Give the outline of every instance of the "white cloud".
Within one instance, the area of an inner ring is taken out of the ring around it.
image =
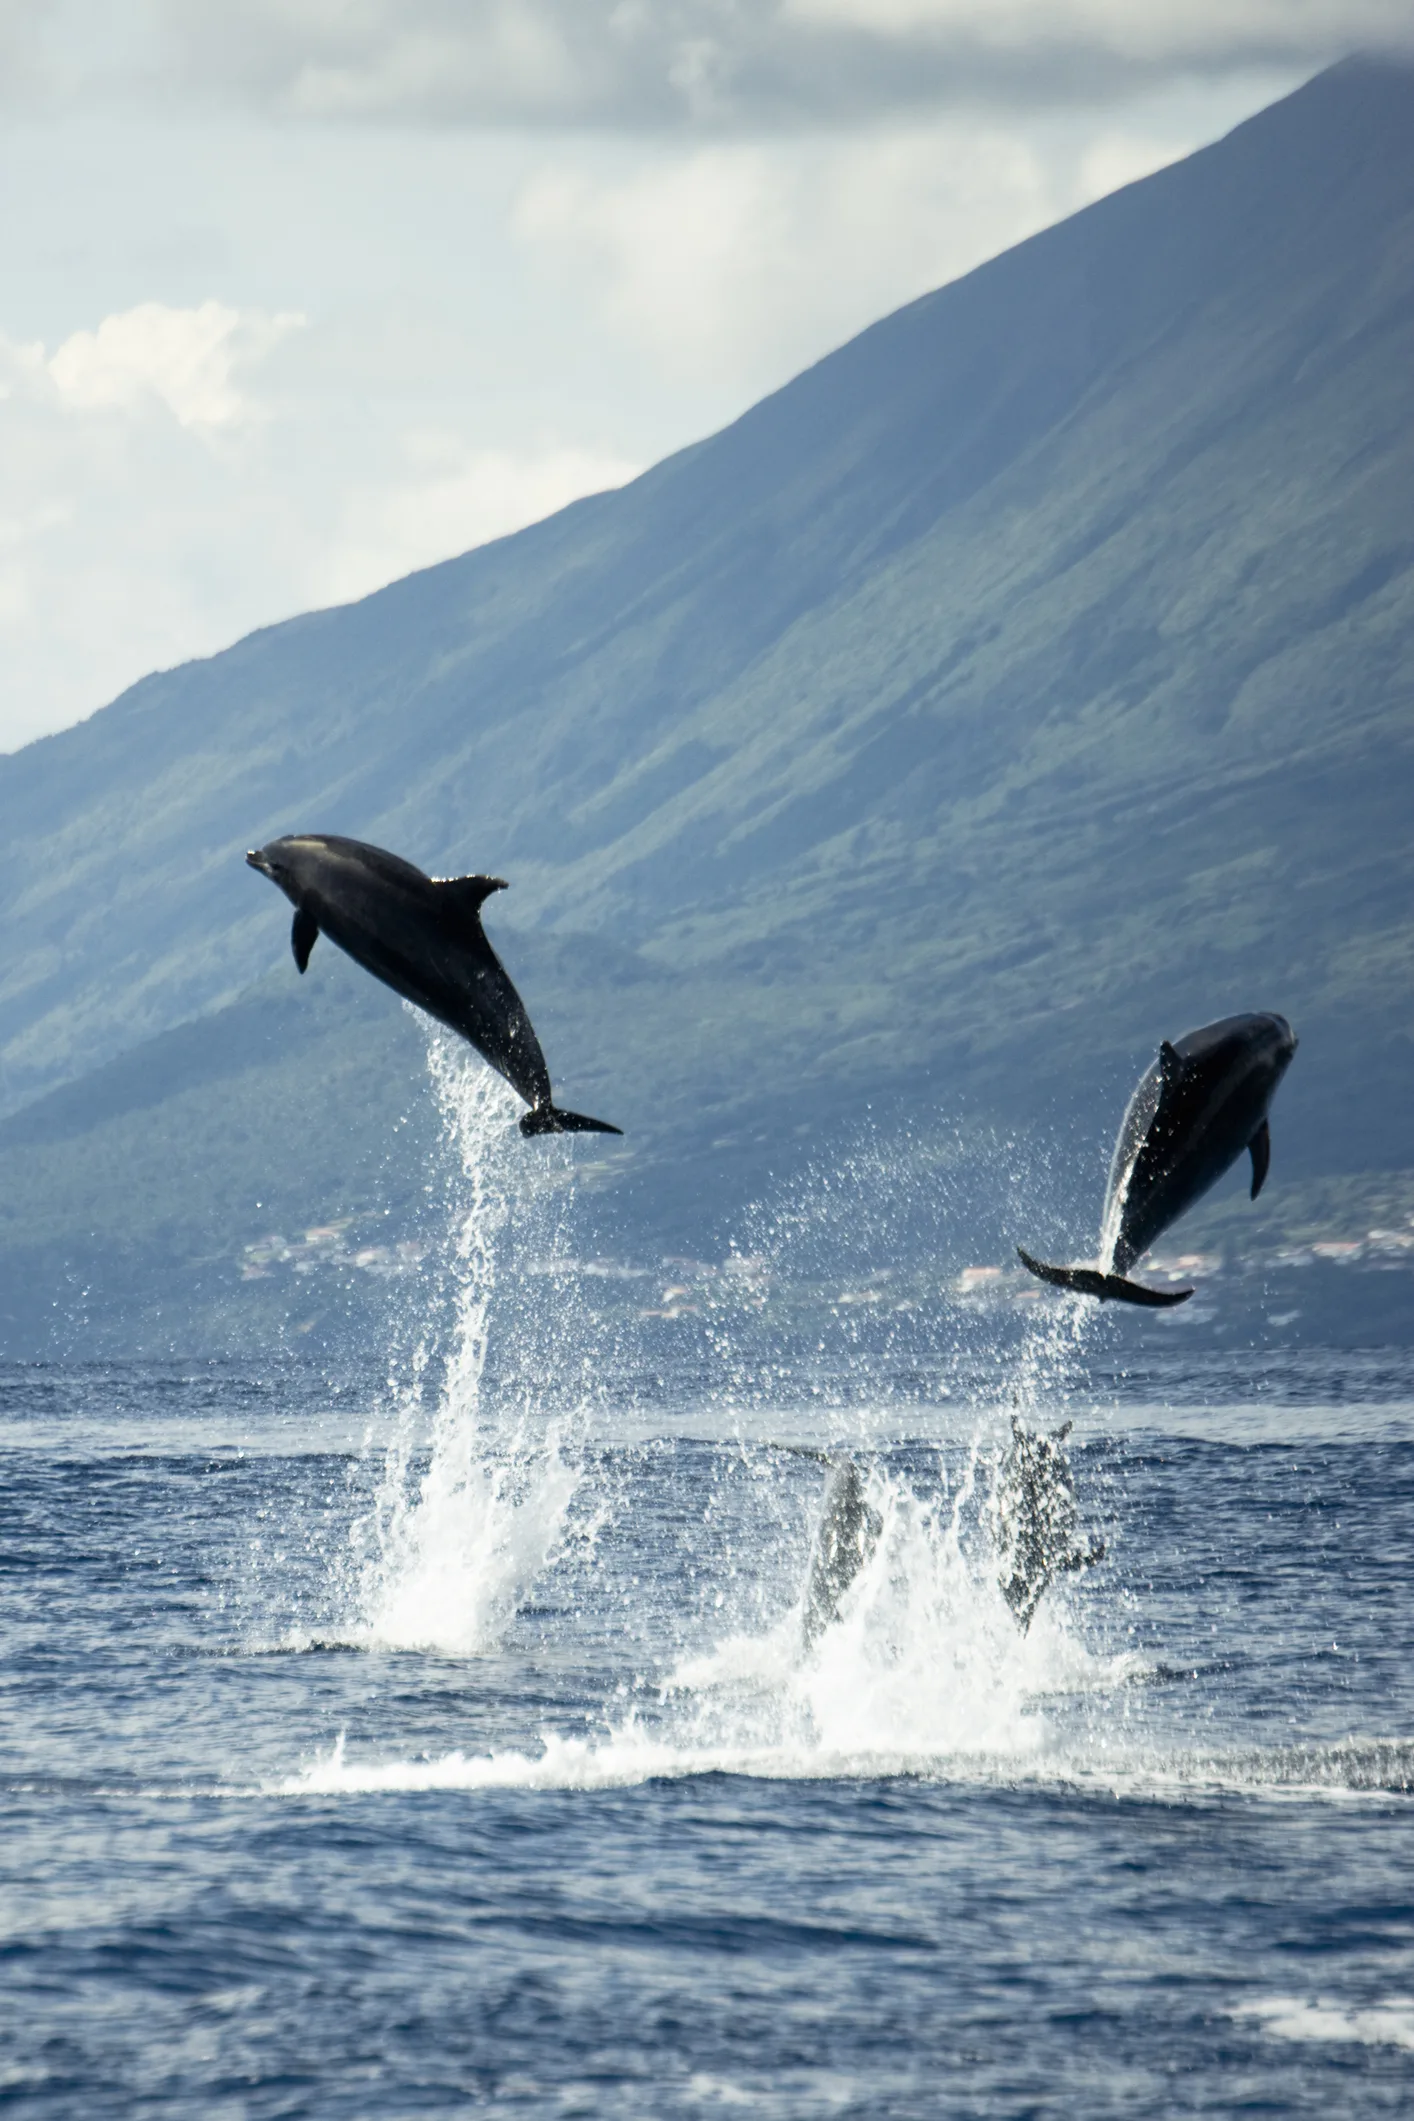
[[[131,412],[154,400],[164,404],[182,428],[228,428],[251,416],[252,405],[235,387],[236,370],[258,361],[306,319],[298,313],[243,312],[210,299],[196,308],[180,309],[149,301],[103,319],[94,330],[79,330],[65,340],[45,366],[62,404],[79,410],[116,409]]]
[[[144,302],[67,336],[51,354],[40,341],[0,337],[0,745],[7,748],[78,717],[145,673],[219,648],[254,627],[319,604],[347,599],[552,513],[582,494],[622,483],[642,467],[618,451],[540,436],[478,447],[454,426],[396,428],[396,391],[329,391],[328,381],[363,350],[333,332],[283,380],[277,397],[255,396],[245,372],[292,331],[292,316],[212,301],[189,308]]]
[[[628,344],[653,346],[684,378],[726,380],[744,398],[771,386],[881,314],[974,266],[1078,203],[1075,169],[1057,170],[1016,131],[958,123],[791,143],[724,143],[649,157],[622,174],[605,175],[589,161],[560,158],[526,184],[516,208],[516,230],[559,274],[578,277],[584,301],[597,307]],[[1157,140],[1136,151],[1148,168],[1168,158]]]
[[[1394,0],[1219,0],[985,0],[821,0],[780,0],[779,15],[803,29],[850,31],[873,38],[1034,57],[1056,48],[1111,55],[1126,63],[1169,66],[1276,63],[1369,46],[1408,47],[1412,35],[1408,9]]]
[[[1253,69],[1312,70],[1351,49],[1414,49],[1414,22],[1407,0],[222,0],[157,0],[150,67],[201,92],[305,117],[384,118],[520,126],[757,130],[817,123],[866,123],[882,114],[987,101],[1031,106],[1123,96],[1182,69],[1213,75]]]
[[[14,744],[97,706],[122,683],[203,649],[284,605],[291,592],[278,579],[290,545],[269,491],[269,456],[262,451],[260,409],[234,387],[233,371],[272,345],[287,323],[211,302],[189,310],[144,303],[66,337],[51,357],[40,342],[0,338],[0,449],[5,469],[0,515],[0,743]]]
[[[1192,151],[1197,142],[1165,140],[1126,130],[1106,130],[1097,135],[1084,149],[1079,160],[1076,204],[1081,204],[1106,195],[1140,179]]]
[[[713,367],[742,347],[761,306],[762,285],[787,255],[798,210],[789,173],[779,170],[765,149],[708,149],[608,179],[567,160],[546,168],[526,185],[514,221],[522,238],[553,257],[557,270],[578,275],[617,326],[676,357],[689,370]]]
[[[581,496],[622,485],[644,468],[615,453],[548,441],[521,450],[476,448],[454,433],[418,430],[405,438],[402,471],[378,484],[364,484],[347,496],[330,550],[317,569],[320,600],[341,601],[361,595],[407,572],[487,542],[549,516]]]

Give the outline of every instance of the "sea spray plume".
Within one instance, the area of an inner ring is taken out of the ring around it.
[[[322,931],[366,970],[472,1044],[531,1107],[518,1123],[525,1136],[564,1132],[621,1133],[614,1125],[554,1106],[548,1068],[524,1005],[485,935],[480,913],[486,897],[506,887],[503,880],[483,875],[434,880],[403,859],[376,847],[339,836],[304,834],[278,839],[246,855],[247,863],[271,879],[295,905],[291,947],[301,974]]]
[[[1050,1717],[1037,1702],[1095,1690],[1114,1675],[1114,1660],[1095,1658],[1051,1616],[1040,1615],[1029,1633],[1020,1631],[996,1589],[994,1545],[983,1535],[973,1497],[982,1459],[974,1440],[948,1470],[940,1453],[897,1445],[870,1467],[867,1498],[882,1520],[875,1552],[856,1577],[835,1619],[809,1644],[804,1640],[798,1604],[761,1629],[739,1608],[703,1650],[684,1655],[663,1683],[661,1715],[634,1718],[633,1735],[668,1740],[681,1771],[721,1769],[795,1775],[928,1771],[969,1759],[1032,1761],[1050,1745]],[[807,1452],[784,1450],[776,1484],[783,1488]]]
[[[837,1619],[808,1650],[800,1627],[802,1541],[771,1545],[772,1501],[790,1490],[801,1530],[820,1502],[820,1454],[785,1446],[760,1455],[698,1440],[636,1447],[624,1463],[642,1498],[622,1540],[606,1542],[594,1630],[610,1655],[590,1732],[576,1703],[569,1720],[534,1703],[539,1743],[496,1741],[484,1752],[446,1750],[437,1760],[414,1738],[400,1759],[325,1759],[303,1786],[349,1789],[494,1786],[605,1787],[664,1777],[726,1773],[800,1778],[907,1774],[1013,1781],[1019,1773],[1066,1774],[1075,1758],[1066,1733],[1142,1666],[1132,1653],[1096,1654],[1068,1628],[1064,1607],[1042,1605],[1028,1633],[1019,1630],[997,1589],[995,1549],[982,1535],[977,1506],[988,1468],[985,1453],[960,1439],[945,1451],[917,1444],[893,1446],[869,1465],[868,1495],[884,1521],[874,1559],[858,1575]],[[676,1566],[689,1550],[700,1569]],[[704,1517],[705,1482],[716,1506]]]
[[[1094,1542],[1086,1549],[1076,1543],[1078,1513],[1074,1477],[1064,1446],[1073,1426],[1069,1420],[1048,1435],[1030,1431],[1013,1415],[1011,1444],[999,1468],[993,1500],[993,1522],[1001,1570],[1002,1593],[1024,1634],[1028,1630],[1040,1600],[1056,1575],[1096,1566],[1105,1556],[1104,1542]]]
[[[563,1189],[549,1170],[530,1180],[507,1135],[510,1095],[498,1078],[468,1062],[465,1050],[437,1032],[429,1040],[429,1070],[453,1158],[460,1207],[442,1283],[431,1269],[415,1294],[417,1337],[406,1382],[398,1392],[398,1420],[369,1519],[359,1530],[358,1636],[365,1642],[466,1654],[492,1647],[563,1541],[578,1477],[564,1450],[571,1440],[545,1401],[557,1352],[538,1337],[524,1287],[500,1291],[511,1235],[511,1206],[518,1225],[563,1214]],[[509,1313],[523,1341],[519,1370],[541,1384],[514,1395],[487,1392],[486,1370],[494,1322]],[[561,1325],[562,1295],[556,1294],[556,1325]]]
[[[750,1757],[818,1773],[825,1763],[880,1758],[918,1765],[965,1752],[1027,1753],[1044,1735],[1035,1700],[1093,1686],[1099,1668],[1057,1617],[1043,1613],[1024,1631],[999,1591],[983,1469],[991,1410],[1001,1393],[1024,1389],[1028,1405],[1054,1400],[1100,1322],[1092,1311],[1033,1303],[937,1303],[939,1252],[963,1262],[1002,1236],[999,1201],[1044,1198],[1052,1175],[1042,1146],[913,1118],[891,1129],[871,1118],[752,1212],[737,1243],[782,1294],[768,1334],[748,1312],[719,1308],[711,1331],[723,1411],[736,1424],[743,1472],[756,1497],[749,1535],[727,1544],[707,1516],[698,1533],[702,1551],[705,1606],[695,1622],[712,1647],[685,1650],[664,1686],[664,1720],[682,1757],[713,1763]],[[885,1443],[882,1430],[905,1411],[912,1438],[932,1432],[942,1405],[966,1463],[950,1479],[942,1448]],[[831,1450],[746,1440],[783,1416],[836,1439]]]
[[[1043,1281],[1080,1293],[1154,1308],[1185,1302],[1193,1291],[1161,1292],[1126,1279],[1127,1271],[1162,1232],[1200,1198],[1246,1150],[1252,1161],[1251,1198],[1258,1197],[1271,1160],[1268,1106],[1298,1046],[1289,1024],[1278,1014],[1256,1013],[1220,1020],[1163,1046],[1131,1096],[1114,1152],[1102,1217],[1101,1254],[1098,1266],[1062,1267],[1041,1262],[1018,1246],[1023,1264]]]
[[[733,1232],[733,1249],[759,1262],[762,1287],[769,1292],[769,1339],[747,1312],[718,1307],[706,1321],[720,1370],[739,1400],[778,1393],[788,1377],[814,1400],[843,1406],[887,1396],[949,1395],[993,1376],[1000,1349],[1031,1329],[1031,1313],[1060,1307],[958,1299],[964,1267],[1000,1256],[1023,1204],[1060,1205],[1059,1169],[1043,1138],[1007,1138],[988,1126],[923,1109],[888,1118],[871,1113],[852,1120],[824,1150],[804,1158],[746,1210]]]

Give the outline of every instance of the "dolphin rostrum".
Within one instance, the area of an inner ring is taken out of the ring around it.
[[[1100,1298],[1159,1308],[1184,1302],[1194,1291],[1159,1291],[1126,1279],[1129,1267],[1247,1150],[1252,1160],[1251,1198],[1258,1197],[1270,1163],[1269,1105],[1299,1043],[1285,1018],[1268,1012],[1226,1018],[1163,1045],[1131,1097],[1114,1151],[1102,1218],[1101,1260],[1094,1268],[1043,1264],[1018,1246],[1023,1265],[1046,1282]]]
[[[831,1461],[822,1507],[812,1546],[803,1624],[805,1647],[810,1648],[839,1614],[840,1604],[851,1584],[872,1557],[883,1528],[883,1517],[868,1501],[863,1477],[852,1458]]]
[[[503,880],[485,875],[433,880],[407,861],[372,845],[332,835],[300,834],[278,839],[246,855],[247,862],[270,878],[295,905],[291,948],[302,975],[321,930],[373,976],[469,1041],[531,1106],[518,1122],[523,1135],[587,1131],[619,1134],[617,1126],[555,1107],[544,1055],[520,997],[484,933],[480,910],[487,896],[505,887]]]
[[[1077,1509],[1074,1477],[1064,1446],[1072,1425],[1069,1421],[1049,1435],[1029,1431],[1013,1416],[1011,1445],[1001,1463],[993,1499],[992,1522],[1002,1570],[1000,1583],[1003,1595],[1024,1634],[1043,1595],[1055,1575],[1092,1567],[1105,1557],[1105,1545],[1098,1541],[1086,1551],[1075,1544]]]

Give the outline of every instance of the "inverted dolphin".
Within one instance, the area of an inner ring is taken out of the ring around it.
[[[586,1131],[619,1134],[617,1126],[554,1106],[544,1055],[520,997],[485,935],[480,910],[487,896],[506,887],[500,878],[476,876],[434,880],[400,857],[365,843],[330,835],[304,834],[281,838],[247,854],[247,862],[274,881],[295,906],[291,948],[301,975],[321,931],[386,985],[468,1040],[531,1106],[518,1122],[523,1135]]]
[[[803,1626],[805,1644],[809,1648],[839,1615],[839,1606],[850,1585],[872,1557],[883,1528],[883,1518],[867,1499],[864,1480],[855,1462],[848,1458],[831,1462],[821,1514],[812,1545]]]
[[[1000,1583],[1003,1595],[1024,1634],[1042,1597],[1057,1573],[1073,1572],[1096,1565],[1105,1556],[1105,1545],[1099,1541],[1086,1550],[1076,1544],[1077,1508],[1074,1477],[1064,1445],[1072,1426],[1070,1422],[1048,1435],[1029,1431],[1013,1416],[1011,1446],[1001,1463],[993,1499],[993,1527],[1002,1568]]]
[[[1227,1018],[1190,1033],[1175,1043],[1165,1041],[1131,1097],[1114,1151],[1102,1219],[1101,1262],[1097,1267],[1048,1266],[1018,1247],[1025,1267],[1049,1283],[1096,1297],[1149,1306],[1167,1306],[1185,1301],[1194,1291],[1159,1291],[1125,1279],[1129,1266],[1247,1150],[1252,1160],[1251,1198],[1258,1196],[1270,1165],[1269,1105],[1299,1043],[1285,1018],[1275,1014],[1255,1013]]]

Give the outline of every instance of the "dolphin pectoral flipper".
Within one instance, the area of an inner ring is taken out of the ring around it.
[[[1251,1199],[1255,1200],[1260,1193],[1269,1170],[1271,1150],[1269,1123],[1265,1117],[1256,1133],[1252,1136],[1249,1146],[1252,1164]]]
[[[295,912],[292,925],[291,944],[297,968],[301,975],[306,971],[311,953],[320,932],[317,921],[308,911],[301,907]]]
[[[1189,1299],[1194,1290],[1163,1291],[1150,1288],[1114,1273],[1106,1274],[1092,1268],[1063,1267],[1037,1261],[1018,1245],[1018,1255],[1028,1270],[1047,1283],[1079,1293],[1090,1295],[1101,1301],[1118,1301],[1141,1307],[1162,1308],[1172,1307]]]

